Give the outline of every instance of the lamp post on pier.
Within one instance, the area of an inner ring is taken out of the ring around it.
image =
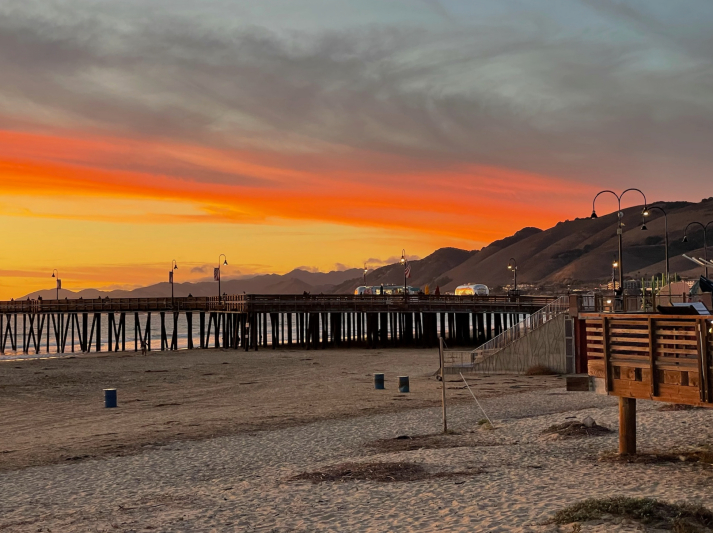
[[[169,273],[169,280],[171,284],[172,296],[172,301],[171,299],[172,307],[173,310],[174,306],[174,270],[178,270],[176,259],[172,260],[172,267],[170,272]]]
[[[643,216],[648,215],[647,201],[643,192],[637,188],[629,188],[618,194],[610,190],[605,190],[601,191],[594,197],[592,213],[590,218],[594,219],[598,218],[595,209],[595,203],[597,198],[604,193],[609,193],[615,196],[618,202],[617,221],[617,226],[619,269],[618,273],[619,283],[619,288],[623,291],[623,273],[624,269],[623,262],[622,228],[624,225],[622,221],[623,213],[621,210],[621,200],[626,193],[630,191],[637,191],[644,197],[644,205]]]
[[[663,213],[664,219],[665,256],[665,276],[664,285],[668,284],[670,281],[669,254],[669,241],[667,219],[667,215],[666,211],[662,208],[658,206],[649,206],[648,211],[644,210],[643,216],[648,216],[651,210],[657,210]],[[641,228],[643,230],[647,230],[646,224],[644,223]]]
[[[708,278],[708,268],[707,264],[708,260],[707,253],[707,227],[711,224],[713,224],[713,220],[705,224],[695,221],[689,223],[684,230],[684,236],[681,242],[688,242],[687,233],[688,228],[692,225],[698,225],[703,229],[704,241],[703,243],[705,264],[705,277]]]
[[[517,291],[517,264],[515,259],[511,257],[508,263],[507,268],[513,272],[514,280],[514,291]]]
[[[363,272],[364,276],[364,285],[366,288],[366,276],[368,271],[367,266],[365,263]]]
[[[405,256],[405,249],[402,249],[402,256],[400,260],[400,264],[403,266],[404,270],[404,296],[406,299],[407,295],[407,281],[406,264],[407,262]]]
[[[56,299],[59,300],[59,290],[61,287],[61,281],[59,277],[58,270],[54,269],[52,274],[52,278],[56,278]]]
[[[615,278],[616,270],[618,267],[618,262],[615,257],[612,262],[612,284],[613,290],[617,291],[616,290],[616,283]]]
[[[227,260],[227,258],[224,253],[219,255],[218,266],[218,277],[217,275],[218,287],[219,301],[222,301],[221,284],[221,265],[220,261],[221,257],[225,259],[224,260],[223,265],[226,266],[228,265]]]

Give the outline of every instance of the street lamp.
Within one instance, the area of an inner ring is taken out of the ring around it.
[[[406,264],[407,262],[405,256],[405,249],[402,249],[402,255],[400,260],[400,264],[403,266],[404,270],[404,295],[406,298],[407,292],[407,281]]]
[[[708,278],[708,268],[707,264],[708,260],[707,255],[707,227],[711,224],[713,224],[713,220],[705,224],[695,221],[689,223],[684,230],[684,236],[681,242],[688,242],[687,233],[688,228],[692,225],[699,225],[703,229],[704,239],[703,247],[704,249],[704,263],[706,263],[705,270],[705,277]]]
[[[597,193],[593,200],[593,210],[590,218],[594,219],[598,218],[595,209],[595,201],[602,193],[609,193],[615,196],[618,202],[617,223],[618,250],[619,264],[619,285],[620,289],[623,289],[623,273],[624,269],[623,264],[622,233],[623,221],[622,223],[623,213],[621,210],[621,199],[623,198],[624,194],[630,191],[636,191],[643,195],[644,201],[644,208],[643,213],[645,217],[648,214],[646,197],[640,189],[634,188],[630,188],[625,190],[619,195],[610,190],[604,190]]]
[[[59,278],[58,270],[54,268],[52,275],[53,278],[56,278],[56,295],[57,293],[56,299],[59,300],[59,290],[61,287],[61,281]]]
[[[170,272],[169,273],[169,280],[171,284],[172,294],[172,310],[174,306],[174,270],[178,269],[176,259],[172,260],[172,268]]]
[[[223,265],[226,266],[228,265],[227,260],[227,258],[224,253],[219,255],[218,266],[218,286],[219,300],[220,302],[222,298],[221,287],[221,265],[220,261],[221,257],[225,259],[224,260]]]
[[[670,270],[669,265],[669,242],[667,220],[667,215],[666,211],[662,208],[657,206],[649,206],[648,211],[644,211],[643,214],[644,217],[649,215],[651,210],[657,210],[663,213],[665,222],[664,234],[665,240],[665,278],[664,285],[669,283]],[[647,230],[646,224],[644,223],[641,228],[643,230]]]
[[[513,272],[514,280],[514,291],[517,291],[517,268],[518,270],[517,264],[515,259],[511,257],[508,263],[507,268]]]
[[[368,270],[366,265],[365,263],[363,272],[364,276],[364,285],[366,288],[366,277]]]
[[[618,262],[615,258],[612,263],[612,285],[614,290],[616,290],[615,274],[618,267]]]

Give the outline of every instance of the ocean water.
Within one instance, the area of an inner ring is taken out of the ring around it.
[[[11,360],[70,356],[74,353],[82,353],[76,328],[74,334],[74,350],[72,350],[72,328],[67,329],[65,350],[63,354],[58,351],[54,331],[48,314],[46,320],[50,320],[49,337],[46,321],[40,339],[30,339],[27,353],[23,352],[22,316],[18,316],[17,326],[17,350],[13,351],[9,333],[6,332],[7,320],[6,315],[2,317],[0,335],[0,350],[2,346],[2,339],[7,335],[4,351],[0,355],[0,360]],[[180,351],[188,348],[188,339],[192,336],[194,348],[198,348],[200,344],[199,315],[194,312],[192,330],[188,332],[187,321],[184,314],[179,314],[178,325],[177,346]],[[135,335],[135,317],[133,313],[126,313],[125,344],[127,351],[134,351],[135,345],[140,352],[141,347],[139,336]],[[161,349],[161,333],[160,314],[151,313],[151,350],[156,351]],[[107,315],[102,315],[101,328],[101,352],[109,352],[108,334],[109,328]],[[166,312],[166,332],[170,346],[173,330],[173,316]],[[139,313],[139,326],[143,335],[146,323],[146,313]],[[268,319],[267,330],[268,346],[272,344],[272,327]],[[211,328],[211,335],[208,343],[209,347],[215,347],[214,328]],[[293,320],[292,329],[293,343],[297,338],[297,327]],[[96,352],[96,336],[94,334],[89,352]],[[285,324],[280,336],[288,339],[287,328]],[[222,347],[222,326],[218,341]],[[90,314],[88,328],[91,332],[92,318]],[[437,329],[440,336],[440,321],[437,321]],[[471,331],[475,330],[471,318],[470,323]],[[208,316],[206,316],[206,331],[208,327]],[[389,326],[389,339],[393,335]],[[114,338],[112,349],[117,346]],[[29,319],[26,329],[29,333]],[[328,323],[328,330],[331,336],[331,330]],[[356,335],[355,325],[352,334]],[[494,325],[494,317],[490,322]],[[121,340],[118,348],[121,350]],[[118,327],[118,313],[116,317]]]

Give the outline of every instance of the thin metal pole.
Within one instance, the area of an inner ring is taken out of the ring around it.
[[[706,263],[705,270],[705,277],[708,278],[708,268],[707,263],[708,259],[707,254],[707,246],[706,225],[703,229],[704,237],[704,258]]]
[[[618,269],[619,287],[622,292],[622,299],[623,297],[623,249],[622,236],[621,217],[619,217],[619,221],[617,230],[618,240],[618,256],[619,254]],[[619,209],[619,214],[621,211]]]
[[[442,406],[443,428],[443,433],[447,435],[447,419],[446,396],[446,385],[444,373],[444,344],[443,337],[439,337],[439,347],[440,369],[440,374],[442,386]]]
[[[622,304],[623,302],[623,274],[624,270],[623,266],[622,223],[623,212],[621,210],[621,200],[626,193],[630,191],[636,191],[643,195],[644,201],[644,208],[647,209],[647,202],[646,197],[640,189],[634,188],[628,188],[619,195],[610,190],[604,190],[597,193],[593,200],[592,218],[596,218],[595,207],[595,203],[598,196],[606,192],[614,195],[617,199],[618,204],[617,219],[618,220],[617,227],[619,258],[619,285],[622,292]]]

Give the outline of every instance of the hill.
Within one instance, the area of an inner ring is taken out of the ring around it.
[[[595,285],[612,278],[612,260],[617,256],[616,213],[609,213],[596,219],[582,218],[560,222],[547,230],[527,227],[506,238],[496,241],[481,249],[472,251],[442,247],[423,259],[411,261],[412,273],[409,285],[423,287],[428,284],[432,290],[438,285],[442,292],[454,290],[457,285],[465,283],[484,283],[494,289],[512,283],[512,272],[506,268],[511,257],[518,265],[518,282],[555,290]],[[268,274],[248,278],[222,281],[222,291],[231,294],[299,294],[303,292],[318,293],[350,294],[363,283],[363,270],[357,269],[324,273],[296,269],[284,275]],[[647,230],[642,232],[642,205],[623,209],[623,259],[626,277],[647,278],[665,271],[664,234],[664,218],[660,211],[652,210],[646,221]],[[690,228],[687,244],[682,242],[684,229],[690,221],[699,221],[705,224],[713,220],[713,197],[697,203],[683,202],[659,202],[652,204],[667,211],[670,242],[670,271],[688,279],[696,279],[704,270],[684,258],[682,254],[703,257],[703,233],[698,225]],[[133,297],[169,296],[171,292],[168,282],[131,290],[105,292],[89,289],[75,293],[63,289],[60,298]],[[367,274],[367,285],[403,284],[403,267],[397,263],[378,268]],[[175,296],[217,296],[217,283],[211,282],[175,284]],[[53,299],[55,290],[44,290],[22,297]]]
[[[221,284],[221,291],[228,294],[300,294],[305,291],[315,293],[332,291],[336,285],[361,274],[362,269],[353,269],[323,273],[296,269],[284,275],[274,274],[266,274],[243,279],[223,280]],[[95,289],[87,289],[76,292],[64,289],[60,290],[60,298],[132,298],[167,297],[171,296],[171,286],[167,281],[156,284],[131,290],[100,291]],[[174,283],[175,296],[180,297],[191,295],[197,297],[218,296],[218,283],[213,281]],[[44,299],[56,299],[56,289],[49,289],[34,292],[19,299],[36,299],[39,295]]]

